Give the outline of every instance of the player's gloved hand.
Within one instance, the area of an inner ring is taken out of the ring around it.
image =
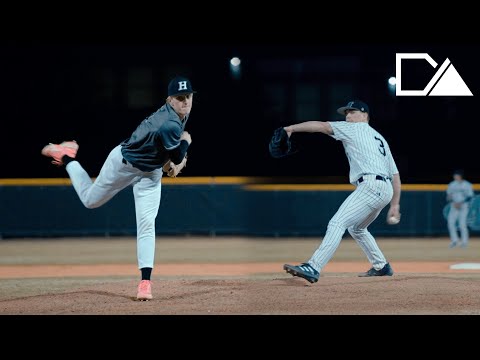
[[[186,165],[187,161],[187,156],[185,156],[181,163],[177,164],[175,164],[170,160],[169,160],[165,163],[163,167],[163,171],[170,177],[177,177],[177,176]]]
[[[272,157],[277,158],[285,157],[285,156],[294,154],[294,153],[298,152],[298,148],[289,135],[283,126],[279,128],[275,129],[269,144],[269,151]]]

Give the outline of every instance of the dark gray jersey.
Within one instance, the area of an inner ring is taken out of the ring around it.
[[[165,104],[161,108],[141,122],[141,123],[129,138],[121,143],[122,149],[121,149],[123,157],[135,167],[143,171],[149,172],[162,167],[169,158],[168,152],[179,146],[180,142],[180,137],[184,129],[188,116],[182,121],[173,109],[169,104]]]

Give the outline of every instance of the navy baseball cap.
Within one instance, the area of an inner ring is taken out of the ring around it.
[[[367,113],[369,113],[369,108],[367,104],[362,101],[358,100],[354,100],[349,102],[346,106],[341,107],[337,109],[337,112],[342,115],[346,115],[346,110],[358,110]]]
[[[190,81],[187,77],[177,76],[171,80],[168,86],[168,96],[172,96],[191,93],[197,93],[193,89]]]

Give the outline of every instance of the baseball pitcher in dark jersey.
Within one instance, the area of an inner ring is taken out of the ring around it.
[[[191,111],[194,91],[188,78],[179,76],[171,80],[168,86],[168,96],[164,105],[141,122],[132,135],[112,150],[105,161],[94,182],[76,159],[78,144],[74,141],[66,141],[60,144],[49,144],[42,149],[42,154],[53,159],[52,163],[58,166],[65,166],[74,188],[83,204],[89,209],[98,208],[110,200],[120,191],[132,184],[135,204],[137,231],[137,252],[138,266],[141,271],[141,281],[137,290],[137,300],[152,300],[151,281],[151,273],[154,266],[155,240],[155,221],[161,200],[161,181],[163,174],[163,167],[169,160],[176,164],[182,164],[192,140],[190,134],[184,130]]]

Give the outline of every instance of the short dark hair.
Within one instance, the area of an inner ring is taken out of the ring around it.
[[[464,175],[464,171],[461,169],[456,169],[455,171],[454,169],[453,175],[460,175],[462,178]]]

